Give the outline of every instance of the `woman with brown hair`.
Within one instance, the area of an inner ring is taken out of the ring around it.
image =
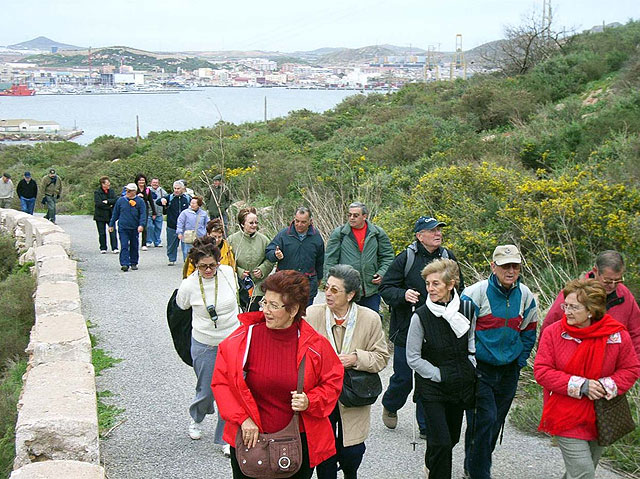
[[[258,221],[257,210],[252,207],[240,209],[237,218],[240,230],[228,237],[228,241],[232,249],[236,264],[236,270],[240,285],[240,302],[244,311],[257,311],[259,307],[259,302],[262,298],[261,286],[263,281],[269,274],[273,268],[273,264],[265,258],[265,250],[270,241],[267,237],[258,231]]]
[[[640,365],[627,330],[606,312],[606,291],[598,281],[593,279],[579,279],[568,282],[564,289],[563,318],[547,327],[541,337],[534,365],[535,380],[544,388],[544,406],[539,429],[556,437],[564,459],[567,479],[593,479],[598,462],[604,448],[598,444],[598,435],[594,402],[603,398],[610,400],[630,389],[640,375]]]
[[[343,367],[328,341],[320,335],[303,319],[308,301],[309,283],[301,273],[285,269],[269,276],[263,283],[264,297],[261,303],[262,311],[245,313],[238,316],[241,326],[221,343],[212,382],[212,389],[218,401],[221,415],[225,420],[224,440],[234,445],[239,430],[245,447],[256,447],[259,433],[275,433],[289,424],[295,411],[301,416],[302,466],[293,478],[310,478],[316,465],[335,454],[335,442],[328,416],[334,408],[342,388]],[[237,461],[235,448],[231,448],[231,462],[234,479],[245,478]],[[297,376],[303,356],[305,358],[304,385],[301,393],[296,392]]]
[[[231,266],[235,272],[236,265],[234,256],[230,246],[224,238],[224,227],[220,218],[216,218],[209,221],[206,226],[207,236],[197,239],[194,243],[194,247],[196,247],[196,242],[201,242],[206,239],[211,239],[205,243],[211,242],[219,248],[221,256],[220,260],[220,264]],[[185,278],[195,270],[195,266],[188,256],[183,267],[183,278]]]

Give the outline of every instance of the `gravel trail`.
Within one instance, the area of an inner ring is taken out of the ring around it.
[[[109,479],[140,479],[163,478],[198,479],[224,479],[232,477],[229,462],[213,442],[215,417],[208,416],[203,423],[203,440],[192,442],[187,433],[189,421],[188,407],[195,388],[195,376],[191,368],[182,363],[174,351],[165,317],[166,304],[173,290],[178,287],[181,280],[181,266],[168,267],[165,247],[142,252],[138,271],[120,272],[117,254],[99,255],[96,226],[90,216],[59,216],[57,223],[71,235],[74,259],[78,262],[83,313],[96,326],[90,331],[97,336],[100,347],[122,361],[114,367],[106,370],[97,379],[98,391],[109,390],[115,395],[107,401],[125,409],[121,417],[123,421],[101,444],[102,459]],[[379,400],[372,408],[372,431],[366,443],[367,449],[359,475],[364,479],[391,479],[422,478],[425,441],[418,439],[415,451],[412,445],[411,417],[414,405],[409,404],[399,411],[399,424],[396,430],[387,430],[381,423],[381,405]],[[507,424],[503,442],[494,453],[493,479],[545,479],[560,478],[564,470],[559,449],[552,447],[549,440],[523,434]],[[463,442],[454,449],[454,478],[462,477]],[[624,477],[599,467],[597,478],[611,479]],[[392,370],[389,365],[382,373],[385,388]]]

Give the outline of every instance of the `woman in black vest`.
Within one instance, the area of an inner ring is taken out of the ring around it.
[[[439,259],[427,265],[421,274],[426,283],[427,293],[426,304],[417,309],[412,317],[408,333],[406,351],[408,364],[415,372],[415,388],[414,399],[422,405],[427,421],[427,447],[425,455],[425,470],[429,479],[450,479],[452,471],[452,450],[459,440],[464,409],[473,406],[475,378],[475,338],[474,334],[476,318],[474,305],[469,301],[461,301],[456,290],[460,275],[457,263],[448,259]]]

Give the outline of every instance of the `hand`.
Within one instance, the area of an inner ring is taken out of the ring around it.
[[[258,268],[257,268],[252,271],[252,274],[255,278],[260,279],[264,276],[263,275],[262,271]]]
[[[299,394],[295,391],[291,391],[292,399],[291,403],[293,411],[301,412],[306,410],[309,405],[309,401],[307,395],[303,392]]]
[[[250,274],[251,273],[247,270],[245,270],[242,275],[243,277],[243,279],[248,277]]]
[[[599,381],[595,380],[588,380],[588,391],[587,395],[589,399],[593,400],[600,399],[606,395],[606,391]]]
[[[164,206],[168,205],[167,204],[167,202],[166,198],[162,198],[161,200],[161,204]]]
[[[275,255],[278,260],[282,260],[284,257],[284,255],[280,249],[279,246],[276,246],[275,253]]]
[[[405,300],[410,303],[414,304],[418,302],[419,300],[420,294],[417,290],[407,289],[405,293]]]
[[[372,283],[378,285],[382,282],[382,278],[380,275],[376,274],[373,276]]]
[[[351,353],[349,354],[339,354],[338,356],[344,368],[352,368],[356,365],[357,361],[357,354],[355,353]]]
[[[108,200],[103,200],[102,203],[107,204],[108,202]]]
[[[158,215],[152,215],[152,220],[155,220],[157,216]]]
[[[139,193],[136,195],[142,198],[144,198],[144,195],[141,193]]]
[[[110,233],[114,231],[114,227],[109,227],[109,231]]]
[[[144,228],[142,227],[144,226],[138,226],[137,231],[140,233],[142,233]]]
[[[249,448],[254,447],[257,443],[259,435],[259,430],[257,426],[253,420],[249,416],[241,425],[242,434],[243,440],[243,444]]]
[[[180,234],[176,236],[179,238],[177,239],[182,240],[183,235],[181,234]]]

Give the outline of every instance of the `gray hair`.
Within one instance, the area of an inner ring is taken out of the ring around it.
[[[363,215],[368,215],[368,211],[369,213],[367,206],[361,202],[352,202],[348,207],[349,209],[354,208],[360,208]]]
[[[350,265],[342,264],[337,264],[330,268],[327,277],[333,277],[342,280],[344,284],[346,294],[353,292],[355,292],[352,302],[360,299],[361,285],[361,280],[360,273],[355,268]]]
[[[313,217],[312,216],[310,209],[304,206],[301,206],[297,208],[295,212],[295,215],[300,214],[309,214],[309,218]]]
[[[177,180],[173,182],[173,186],[174,188],[178,186],[178,187],[185,188],[187,188],[186,187],[185,183],[181,180]]]
[[[622,255],[618,251],[612,250],[605,250],[598,255],[595,262],[599,273],[602,273],[604,269],[610,269],[614,272],[619,273],[624,270],[624,261]]]

